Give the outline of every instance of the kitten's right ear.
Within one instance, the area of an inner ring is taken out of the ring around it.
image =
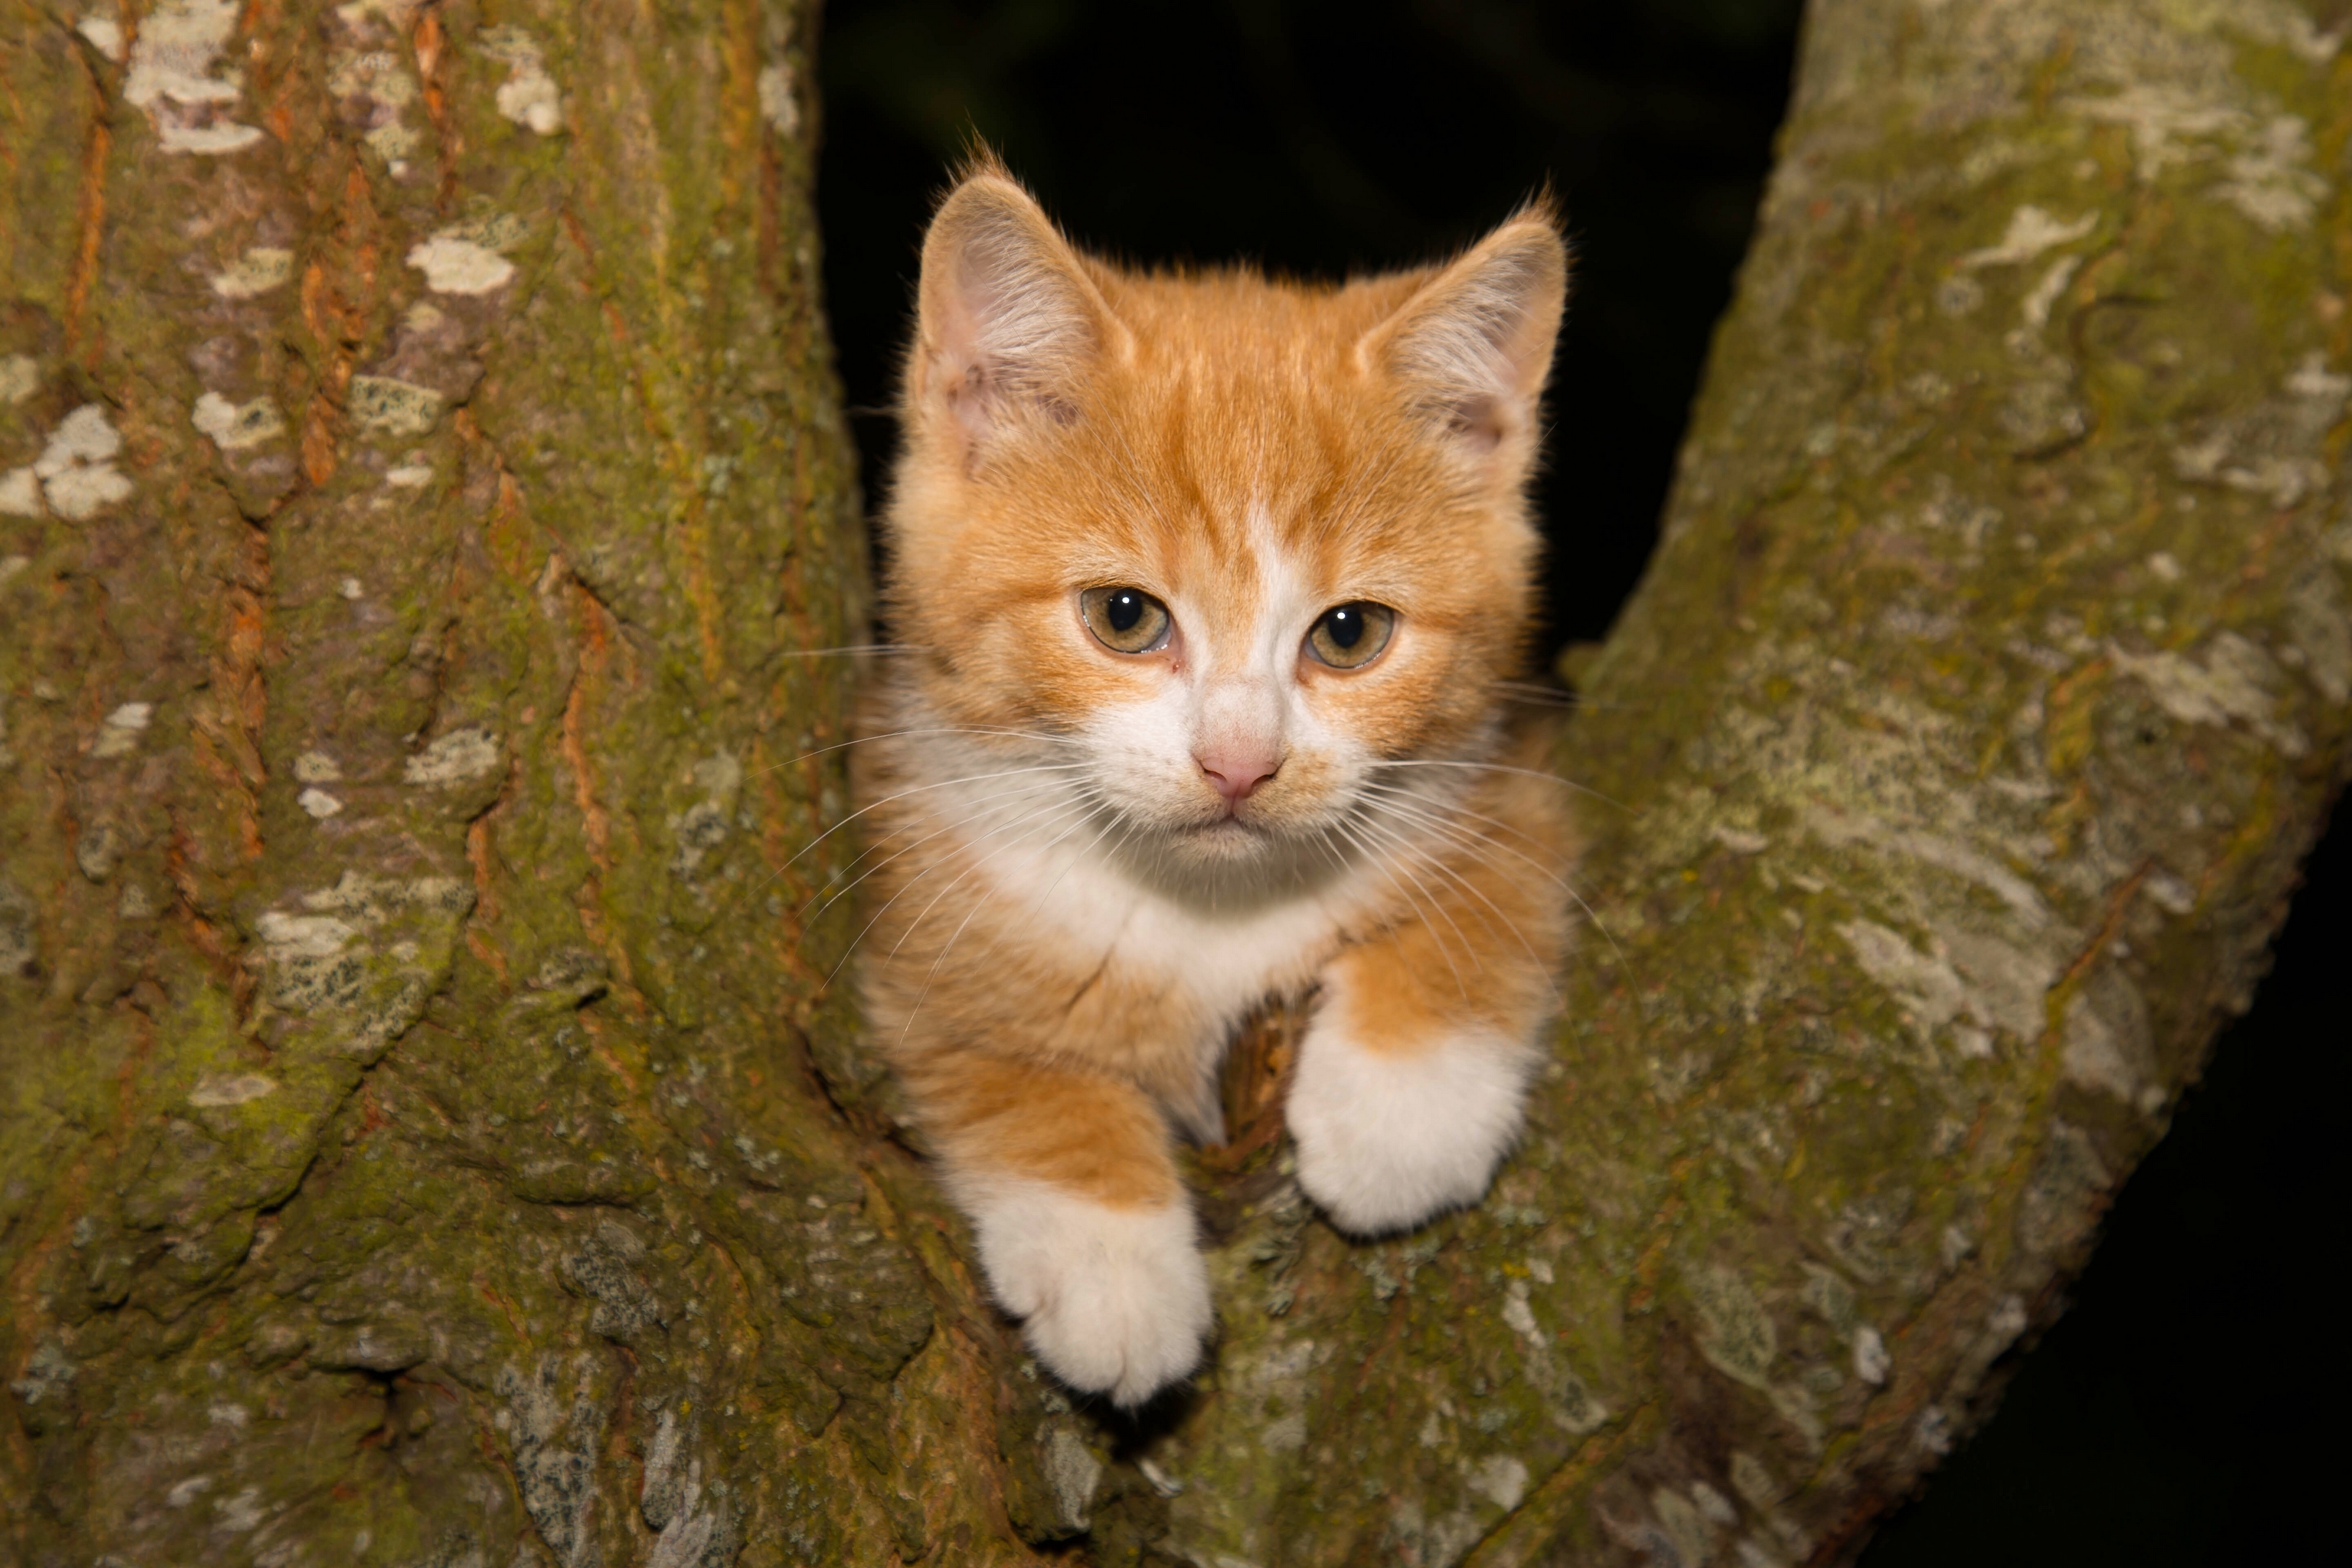
[[[1538,405],[1549,374],[1563,315],[1570,258],[1548,198],[1539,198],[1423,284],[1392,317],[1373,330],[1358,348],[1366,363],[1380,365],[1401,384],[1412,405],[1448,444],[1478,471],[1517,483],[1534,458]]]
[[[1115,327],[1108,310],[1076,256],[1030,195],[991,161],[965,178],[944,201],[930,225],[923,249],[917,340],[908,373],[908,416],[971,455],[992,437],[1034,416],[1066,423],[1076,415],[1079,386]]]

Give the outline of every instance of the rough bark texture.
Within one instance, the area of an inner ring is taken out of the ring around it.
[[[1568,1016],[1523,1148],[1482,1208],[1382,1246],[1344,1244],[1299,1201],[1279,1143],[1280,1019],[1228,1075],[1235,1143],[1199,1156],[1224,1325],[1212,1371],[1139,1429],[1072,1407],[1039,1379],[962,1263],[961,1227],[887,1130],[888,1101],[829,973],[856,928],[799,913],[846,856],[816,834],[840,817],[843,662],[797,656],[861,638],[860,545],[816,307],[800,10],[709,0],[649,9],[176,5],[101,19],[17,3],[0,57],[0,1555],[30,1563],[749,1563],[1017,1561],[1081,1533],[1100,1563],[1785,1562],[1837,1555],[1983,1411],[2002,1358],[2040,1323],[2260,957],[2344,765],[2352,725],[2351,526],[2338,479],[2352,381],[2352,49],[2285,0],[1816,0],[1780,174],[1700,402],[1659,562],[1582,685],[1561,771],[1600,793],[1581,889],[1603,921],[1561,981]]]

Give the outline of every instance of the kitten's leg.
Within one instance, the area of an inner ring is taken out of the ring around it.
[[[1188,1197],[1170,1152],[1168,1132],[1157,1107],[1134,1086],[1109,1077],[962,1052],[931,1060],[908,1077],[943,1158],[946,1186],[974,1222],[982,1262],[999,1302],[1024,1321],[1025,1339],[1041,1362],[1066,1384],[1132,1407],[1196,1367],[1212,1317],[1209,1288]]]
[[[1535,1039],[1553,1000],[1549,967],[1559,949],[1561,922],[1556,909],[1482,867],[1463,867],[1465,879],[1483,880],[1486,902],[1449,882],[1437,905],[1341,953],[1322,973],[1322,1000],[1303,1040],[1286,1110],[1301,1186],[1340,1229],[1361,1236],[1396,1232],[1480,1198],[1517,1131],[1526,1085],[1538,1058]]]

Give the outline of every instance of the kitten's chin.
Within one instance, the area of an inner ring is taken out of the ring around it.
[[[1203,824],[1183,826],[1169,836],[1171,843],[1181,852],[1205,862],[1227,864],[1261,859],[1273,851],[1278,837],[1262,826],[1242,819],[1229,816]]]

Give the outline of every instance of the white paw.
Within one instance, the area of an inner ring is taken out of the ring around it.
[[[976,1221],[981,1258],[999,1302],[1024,1321],[1025,1339],[1041,1362],[1063,1382],[1084,1392],[1106,1392],[1120,1405],[1132,1407],[1196,1368],[1212,1318],[1210,1290],[1189,1207],[1182,1201],[1160,1209],[1117,1209],[1034,1181],[994,1179],[960,1182],[958,1195]]]
[[[1517,1130],[1530,1053],[1513,1043],[1486,1033],[1458,1037],[1409,1054],[1367,1051],[1319,1021],[1305,1038],[1286,1109],[1301,1186],[1341,1230],[1362,1236],[1406,1230],[1447,1209],[1472,1204],[1482,1195]]]

